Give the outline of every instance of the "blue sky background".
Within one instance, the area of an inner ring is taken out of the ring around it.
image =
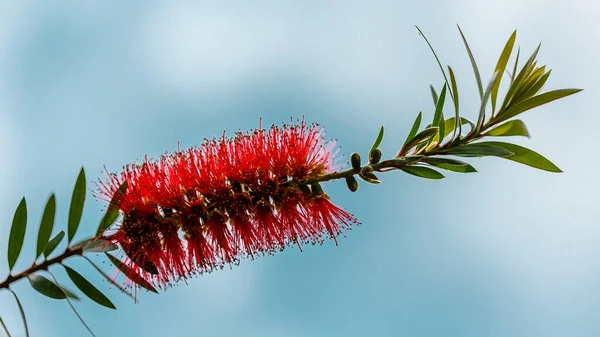
[[[142,293],[136,305],[100,279],[82,260],[69,262],[109,294],[119,310],[111,312],[86,300],[76,305],[98,336],[594,336],[600,335],[600,218],[597,171],[600,163],[595,148],[600,120],[598,112],[599,3],[591,1],[411,1],[347,1],[232,2],[213,4],[202,2],[123,2],[114,4],[70,1],[1,3],[0,12],[0,248],[5,249],[13,212],[23,194],[28,200],[30,225],[17,271],[31,264],[38,221],[49,192],[56,192],[58,205],[57,223],[64,228],[72,186],[81,165],[85,165],[89,184],[100,176],[104,164],[112,171],[147,154],[152,156],[199,143],[205,137],[257,127],[260,115],[266,125],[300,117],[323,124],[329,138],[337,138],[346,159],[354,150],[365,154],[382,123],[388,130],[381,148],[388,157],[396,152],[420,109],[431,119],[432,107],[428,84],[442,85],[440,72],[414,25],[419,25],[434,44],[444,64],[452,64],[458,79],[463,114],[475,118],[478,96],[468,60],[455,24],[459,23],[468,38],[485,79],[489,77],[505,41],[514,29],[518,29],[517,43],[527,55],[542,41],[540,60],[554,70],[546,88],[581,87],[585,92],[524,114],[532,140],[514,140],[546,155],[566,173],[552,174],[498,159],[471,160],[480,173],[467,175],[450,174],[443,181],[429,181],[399,173],[386,173],[380,186],[361,185],[358,193],[348,193],[342,181],[325,186],[334,201],[357,216],[363,222],[336,245],[332,242],[300,251],[293,249],[188,281],[158,296]],[[45,298],[20,281],[15,287],[28,314],[31,336],[86,336],[86,332],[65,303]],[[9,292],[0,292],[0,314],[15,336],[23,336],[20,316]],[[91,234],[101,216],[102,204],[89,196],[78,238]],[[6,260],[0,257],[0,275],[8,272]],[[63,269],[54,272],[69,285]]]

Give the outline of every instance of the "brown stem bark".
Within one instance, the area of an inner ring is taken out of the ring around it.
[[[38,271],[44,270],[48,270],[49,267],[54,264],[60,263],[64,260],[72,256],[79,255],[83,255],[83,250],[80,246],[75,248],[71,247],[66,249],[63,253],[57,256],[50,259],[45,260],[39,264],[34,262],[30,267],[23,271],[19,273],[14,275],[10,274],[4,281],[0,283],[0,289],[8,288],[14,282],[18,280],[26,277]]]

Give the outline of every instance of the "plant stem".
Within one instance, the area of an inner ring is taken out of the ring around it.
[[[458,137],[444,144],[439,143],[428,150],[424,148],[419,151],[414,151],[411,155],[402,156],[372,164],[368,164],[361,167],[361,170],[356,170],[352,168],[342,171],[333,172],[311,177],[297,181],[290,181],[286,184],[295,184],[308,185],[315,183],[347,178],[359,174],[362,170],[367,169],[370,171],[383,172],[384,169],[400,169],[408,165],[413,165],[418,163],[424,158],[436,155],[447,155],[441,151],[446,150],[470,143],[485,137],[485,131],[496,124],[496,120],[492,118],[482,125],[478,133],[471,132],[462,138]],[[52,264],[59,264],[67,258],[76,255],[84,256],[81,244],[76,246],[68,248],[61,254],[51,259],[46,260],[39,264],[34,263],[31,267],[15,275],[9,275],[6,280],[0,283],[0,289],[8,288],[10,284],[35,272],[42,270],[47,270]]]
[[[38,271],[43,270],[47,270],[51,265],[60,263],[64,260],[72,256],[78,255],[82,255],[83,251],[82,247],[78,245],[80,247],[72,247],[68,248],[61,254],[53,258],[45,260],[38,264],[34,262],[30,267],[23,271],[17,274],[13,275],[9,275],[4,281],[0,283],[0,289],[8,288],[12,283],[18,280],[26,277]]]

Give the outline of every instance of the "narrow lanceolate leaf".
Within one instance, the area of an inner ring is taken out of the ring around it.
[[[516,104],[498,116],[497,121],[503,121],[509,119],[518,115],[519,114],[534,108],[545,104],[571,95],[581,91],[583,89],[561,89],[543,93],[525,100],[521,102]]]
[[[519,73],[511,84],[507,93],[504,100],[500,110],[503,110],[511,104],[514,96],[517,91],[521,88],[523,83],[531,73],[535,67],[535,60],[539,51],[541,44],[539,44],[535,51],[532,54]]]
[[[18,297],[14,291],[12,289],[8,288],[8,291],[12,293],[14,297],[18,307],[23,321],[25,332],[25,337],[29,337],[29,333],[28,326],[24,310],[20,301]]]
[[[115,257],[109,254],[105,254],[111,261],[121,272],[132,281],[138,285],[146,289],[155,293],[159,292],[148,282],[140,275],[136,271],[131,269]]]
[[[422,161],[433,166],[452,171],[462,173],[468,173],[477,172],[472,166],[467,163],[458,160],[447,158],[428,157],[423,159]]]
[[[43,276],[34,274],[32,275],[28,275],[27,277],[31,285],[35,290],[44,295],[51,298],[56,299],[65,299],[66,297],[65,292],[57,285],[48,279]]]
[[[469,57],[474,73],[479,92],[480,96],[480,98],[483,98],[483,87],[482,82],[478,68],[475,60],[470,48],[462,31],[458,25],[457,25]]]
[[[486,133],[487,136],[524,136],[529,138],[530,136],[526,127],[523,121],[519,120],[512,120],[505,123],[494,128]]]
[[[9,237],[8,248],[8,259],[9,271],[13,271],[12,270],[20,254],[22,247],[26,230],[27,216],[27,208],[25,198],[22,198],[15,212]]]
[[[440,61],[437,55],[437,54],[428,40],[424,34],[420,29],[418,26],[415,26],[420,34],[428,45],[431,51],[434,56],[439,67],[442,73],[445,80],[446,85],[448,85],[448,80],[446,74]],[[451,95],[452,97],[452,92]]]
[[[69,211],[68,222],[68,242],[71,242],[79,226],[83,209],[85,199],[86,191],[86,181],[85,172],[83,168],[81,168],[80,172],[75,185],[73,192]]]
[[[379,144],[380,145],[384,135],[384,126],[382,125],[379,132],[377,137],[372,147],[369,152],[370,153],[374,150],[378,148]]]
[[[439,142],[440,144],[443,140],[444,130],[445,126],[443,113],[443,109],[445,102],[447,87],[448,86],[444,85],[440,94],[436,107],[432,124],[432,126],[435,126],[439,128],[439,133],[438,131],[437,139],[434,139],[434,142]]]
[[[439,99],[438,99],[433,119],[432,126],[436,126],[438,127],[442,124],[442,116],[443,108],[445,101],[447,87],[448,86],[444,85],[441,91]]]
[[[111,242],[105,240],[99,239],[95,240],[91,240],[84,243],[82,248],[83,252],[109,252],[118,249],[117,245]]]
[[[129,251],[125,251],[125,253],[129,259],[135,263],[138,266],[148,273],[154,275],[158,275],[158,270],[156,266],[143,252],[139,251],[135,252]],[[323,194],[322,188],[319,183],[312,183],[311,188],[312,192],[316,194]]]
[[[60,231],[57,235],[48,242],[43,250],[43,253],[46,258],[53,252],[60,243],[64,237],[65,236],[65,232],[64,231]]]
[[[456,121],[455,117],[452,117],[445,120],[444,137],[445,137],[455,130],[456,125]],[[460,124],[462,125],[469,124],[471,128],[471,130],[474,129],[475,125],[474,123],[466,118],[462,117],[460,117]]]
[[[98,273],[104,277],[104,279],[116,287],[123,293],[128,296],[135,301],[135,297],[112,278],[109,276],[103,271],[85,255],[80,256],[82,257],[88,261],[91,265]]]
[[[124,181],[117,190],[114,194],[110,202],[105,214],[100,222],[97,230],[96,235],[98,235],[111,226],[115,222],[119,215],[119,211],[122,198],[125,194],[127,189],[127,181]]]
[[[1,326],[3,330],[7,336],[7,337],[11,337],[10,333],[7,328],[4,322],[1,317],[0,315],[0,328]]]
[[[50,239],[54,224],[55,219],[56,203],[54,194],[52,194],[48,200],[42,216],[42,217],[38,233],[37,243],[36,258],[40,256],[43,252],[44,248]]]
[[[71,298],[64,288],[61,289],[65,291],[66,297],[67,295],[66,300],[68,304],[74,313],[80,321],[92,336],[93,337],[95,337],[95,335],[91,329],[83,319],[71,302],[69,298]],[[52,278],[57,285],[59,283],[58,282],[55,276],[51,273],[49,273]]]
[[[438,99],[438,95],[435,89],[432,85],[430,85],[430,89],[434,105],[434,107],[437,106]]]
[[[551,70],[549,70],[541,76],[530,86],[528,88],[522,95],[523,98],[530,98],[537,94],[542,88],[551,74]]]
[[[453,136],[452,138],[454,139],[457,131],[459,136],[461,133],[461,126],[459,114],[459,96],[458,89],[455,76],[453,71],[451,67],[449,65],[448,68],[452,89],[452,91],[454,95],[453,97],[455,112],[455,124],[453,128],[454,132],[453,131]],[[446,131],[446,135],[450,132]]]
[[[482,142],[477,144],[491,146],[509,151],[513,153],[512,155],[503,156],[503,158],[507,159],[527,165],[539,169],[557,173],[562,172],[557,166],[541,155],[539,153],[518,145],[502,142]]]
[[[485,121],[485,109],[491,93],[493,86],[496,81],[497,77],[501,75],[498,72],[494,73],[482,97],[481,102],[478,119],[475,130],[474,129],[474,134],[478,133],[482,125]]]
[[[412,166],[406,166],[399,168],[402,170],[407,173],[423,178],[432,179],[440,179],[444,178],[444,175],[430,168],[422,166],[414,166],[410,165]]]
[[[519,88],[515,91],[511,103],[516,104],[535,95],[538,92],[536,91],[532,93],[532,89],[537,88],[536,83],[541,79],[543,81],[541,85],[539,85],[540,88],[547,79],[550,74],[545,74],[545,66],[537,67],[535,61],[534,63],[528,72],[525,77],[520,83]],[[545,77],[545,79],[541,78]]]
[[[495,111],[497,96],[499,88],[504,72],[512,51],[515,42],[516,36],[516,29],[511,35],[508,40],[503,50],[495,68],[494,73],[499,73],[499,75],[494,83],[491,94],[492,113]]]
[[[405,147],[408,142],[414,138],[417,133],[421,123],[422,115],[422,111],[420,111],[417,117],[414,122],[412,127],[403,145],[403,149]]]
[[[518,64],[520,53],[520,48],[518,48],[518,49],[515,61],[513,68],[513,71],[511,77],[511,84],[513,83],[516,76],[516,75]]]
[[[63,291],[67,298],[73,299],[76,300],[80,300],[80,298],[72,292],[64,287],[65,286],[59,285],[59,288]],[[55,281],[56,283],[56,280]]]
[[[404,145],[401,151],[401,153],[405,153],[412,148],[418,145],[428,141],[432,138],[438,133],[439,129],[438,127],[431,127],[425,129],[416,135],[408,142]]]
[[[481,143],[476,143],[472,144],[469,144],[458,147],[452,148],[446,150],[440,151],[440,154],[448,155],[467,156],[473,156],[477,157],[484,156],[492,156],[505,157],[513,154],[512,152],[502,148]]]
[[[68,275],[71,280],[79,290],[92,300],[97,303],[108,308],[116,309],[113,303],[101,292],[92,284],[88,281],[81,275],[77,272],[68,266],[63,266],[66,270]]]

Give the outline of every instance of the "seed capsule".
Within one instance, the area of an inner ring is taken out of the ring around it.
[[[351,192],[356,192],[358,188],[358,183],[355,177],[354,176],[350,176],[345,178],[348,187]]]

